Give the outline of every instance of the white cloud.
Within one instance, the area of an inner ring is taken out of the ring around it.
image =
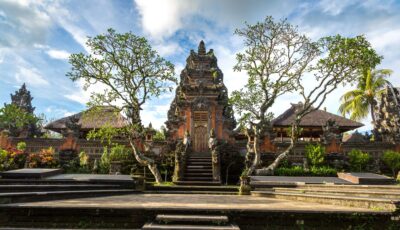
[[[165,0],[135,0],[136,5],[139,13],[141,17],[141,22],[143,29],[153,37],[161,39],[163,37],[172,35],[175,31],[181,28],[182,24],[182,18],[189,13],[191,13],[196,9],[196,5],[194,1]]]
[[[174,43],[159,43],[153,46],[156,51],[157,49],[157,51],[160,56],[165,56],[163,57],[169,56],[173,54],[177,54],[182,53],[182,48],[178,45],[180,44]]]
[[[45,52],[51,57],[55,59],[66,60],[69,58],[70,54],[70,53],[64,50],[61,50],[51,49]]]
[[[52,24],[49,16],[42,9],[43,5],[41,1],[28,0],[24,1],[2,0],[0,4],[1,13],[0,30],[2,34],[0,38],[0,44],[6,47],[15,47],[20,48],[26,46],[31,46],[35,43],[40,43],[44,41]]]
[[[19,67],[18,71],[15,75],[15,80],[19,83],[25,83],[29,86],[37,86],[37,87],[41,86],[45,86],[49,85],[49,83],[40,73],[37,69],[33,68]]]

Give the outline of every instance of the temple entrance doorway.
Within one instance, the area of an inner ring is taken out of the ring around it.
[[[194,152],[201,153],[209,152],[208,151],[208,144],[207,146],[208,138],[208,112],[206,111],[203,111],[199,112],[194,112],[194,140]]]

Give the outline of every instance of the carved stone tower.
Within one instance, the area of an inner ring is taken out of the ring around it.
[[[209,152],[208,145],[209,134],[211,129],[214,128],[217,139],[228,142],[232,140],[232,130],[236,126],[232,108],[228,103],[228,93],[223,81],[223,72],[218,68],[217,61],[212,49],[207,52],[204,42],[202,40],[199,45],[197,53],[191,50],[190,54],[186,61],[186,66],[182,71],[180,77],[180,83],[177,88],[175,97],[172,102],[168,114],[168,120],[166,123],[168,130],[170,139],[173,140],[183,139],[185,132],[188,131],[191,137],[192,143],[192,151],[196,153],[202,153]]]

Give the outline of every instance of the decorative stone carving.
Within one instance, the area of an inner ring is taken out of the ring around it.
[[[385,90],[385,93],[383,93],[377,105],[374,110],[375,115],[374,132],[375,140],[380,141],[395,143],[400,143],[400,94],[399,89],[388,85]]]
[[[220,164],[221,166],[220,157],[220,147],[217,139],[215,134],[215,130],[213,129],[210,130],[209,138],[209,142],[208,144],[211,151],[212,162],[213,180],[218,182],[221,181],[220,174]]]
[[[328,119],[325,125],[325,126],[322,127],[323,133],[321,138],[324,144],[328,144],[332,143],[332,140],[339,141],[340,143],[341,137],[339,127],[334,120]]]

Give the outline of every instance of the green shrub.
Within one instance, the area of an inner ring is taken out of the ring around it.
[[[385,165],[391,169],[394,178],[395,176],[396,178],[397,173],[400,169],[400,153],[395,151],[387,150],[389,151],[385,151],[382,157],[382,160]]]
[[[16,146],[17,150],[24,151],[26,150],[26,146],[27,146],[25,142],[18,142],[17,144],[17,148]]]
[[[112,161],[129,161],[133,160],[133,155],[131,151],[129,149],[122,145],[117,145],[113,147],[112,147],[110,152],[109,159],[110,163]]]
[[[333,177],[337,176],[337,170],[333,168],[328,167],[328,166],[317,167],[313,166],[310,170],[311,176],[325,176],[323,177],[329,176],[333,176]]]
[[[305,176],[306,174],[305,170],[301,167],[299,166],[295,166],[291,168],[281,167],[276,169],[274,173],[274,175],[281,176]]]
[[[110,166],[110,162],[108,148],[106,147],[104,147],[102,156],[101,157],[99,165],[99,173],[104,174],[108,174],[109,172]]]
[[[334,176],[338,175],[336,169],[325,166],[319,167],[314,166],[310,168],[310,171],[305,171],[302,167],[298,166],[296,166],[289,168],[283,167],[277,168],[274,173],[274,175],[281,176]]]
[[[370,155],[367,153],[363,153],[361,150],[353,149],[348,154],[350,166],[351,171],[360,172],[365,170],[367,166],[371,159]]]
[[[319,166],[322,164],[323,164],[325,156],[325,147],[324,147],[319,144],[314,144],[316,145],[310,144],[308,144],[305,148],[307,160],[308,160],[311,166]]]
[[[89,157],[83,150],[81,153],[80,151],[79,158],[79,163],[80,167],[83,167],[88,168],[89,166]]]
[[[7,151],[0,148],[0,171],[2,171],[6,170],[7,166],[8,151],[7,153]]]

